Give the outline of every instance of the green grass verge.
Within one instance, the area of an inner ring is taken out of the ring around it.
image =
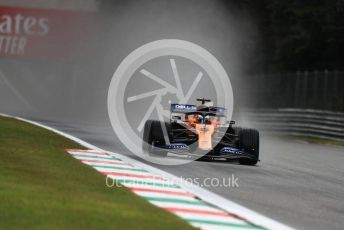
[[[64,148],[83,148],[77,144],[63,137],[46,130],[14,119],[0,117],[0,229],[139,229],[192,229],[189,225],[177,217],[150,204],[142,198],[135,195],[125,188],[106,188],[104,176],[65,153]]]
[[[291,138],[298,140],[304,141],[310,143],[316,144],[320,144],[335,145],[344,146],[344,141],[340,141],[325,139],[313,137],[303,136],[292,136]]]

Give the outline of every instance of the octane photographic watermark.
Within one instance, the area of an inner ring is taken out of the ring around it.
[[[148,152],[144,150],[142,138],[146,120],[155,120],[161,123],[162,131],[162,135],[166,144],[170,144],[169,136],[165,123],[170,121],[170,110],[171,104],[195,104],[196,98],[211,98],[216,105],[227,108],[227,120],[230,120],[233,110],[233,96],[232,87],[228,76],[225,70],[218,60],[209,52],[200,46],[190,42],[176,39],[164,39],[145,44],[132,52],[122,61],[115,72],[111,81],[108,93],[108,108],[109,116],[113,129],[122,143],[133,153],[146,160],[154,163],[166,165],[175,165],[188,163],[196,158],[187,158],[169,157],[165,158],[151,157]]]
[[[203,178],[195,177],[180,177],[176,179],[172,180],[165,181],[161,182],[160,177],[142,180],[138,179],[118,180],[115,178],[107,175],[105,182],[107,187],[111,188],[114,187],[129,187],[152,186],[157,185],[162,188],[174,188],[196,186],[204,188],[214,188],[218,187],[225,188],[239,188],[239,178],[234,174],[232,174],[228,177],[224,177],[220,178],[214,177],[207,177]]]

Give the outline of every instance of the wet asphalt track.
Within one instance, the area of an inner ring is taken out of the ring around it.
[[[108,7],[108,15],[104,15],[106,32],[97,37],[94,46],[98,51],[76,62],[63,61],[2,59],[0,63],[0,112],[16,115],[40,122],[71,134],[100,147],[121,153],[128,153],[115,136],[109,123],[105,122],[93,125],[89,122],[79,123],[87,119],[95,121],[104,119],[107,114],[107,95],[109,83],[116,68],[130,52],[149,41],[165,38],[178,38],[194,42],[211,51],[230,72],[232,85],[235,90],[235,104],[240,105],[246,100],[255,101],[247,95],[245,84],[240,76],[250,65],[249,59],[252,46],[244,42],[247,38],[256,38],[256,25],[246,18],[246,11],[241,18],[239,9],[218,1],[193,1],[160,1],[157,5],[153,0],[150,6],[144,0],[134,4],[130,1],[115,1],[114,7]],[[194,162],[187,165],[169,167],[155,165],[173,174],[187,178],[226,178],[233,174],[239,178],[239,188],[212,187],[208,189],[238,203],[279,221],[299,229],[344,229],[344,147],[313,145],[263,136],[261,140],[261,161],[257,167],[251,167],[219,162]],[[100,119],[94,117],[99,114]]]
[[[234,174],[238,179],[239,188],[209,187],[208,189],[229,199],[274,219],[298,229],[343,229],[344,219],[344,147],[320,145],[313,145],[292,140],[285,140],[275,137],[261,136],[261,161],[258,166],[254,167],[238,165],[234,163],[197,161],[186,165],[178,166],[154,166],[184,178],[200,178],[201,182],[205,177],[216,178],[226,178]],[[34,120],[66,132],[107,150],[123,153],[128,153],[116,139],[110,126],[99,124],[95,125],[60,122],[35,119]]]

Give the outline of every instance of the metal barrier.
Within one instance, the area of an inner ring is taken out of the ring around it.
[[[277,74],[265,74],[250,76],[249,81],[250,84],[244,84],[242,90],[250,100],[251,104],[246,107],[254,108],[311,108],[319,110],[327,110],[344,112],[344,92],[343,88],[344,82],[344,71],[314,71],[312,72],[301,72]]]
[[[280,109],[265,109],[245,110],[240,114],[243,116],[255,127],[263,131],[285,133],[291,135],[298,135],[315,137],[336,140],[344,140],[344,113],[309,109],[282,108]]]

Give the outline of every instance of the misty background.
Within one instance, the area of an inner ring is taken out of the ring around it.
[[[224,67],[229,75],[234,91],[234,116],[247,109],[264,109],[295,108],[337,111],[344,111],[344,92],[341,88],[344,82],[343,69],[344,52],[343,47],[343,0],[319,1],[274,0],[254,1],[204,0],[133,0],[69,1],[59,0],[42,1],[38,0],[18,1],[7,1],[1,0],[0,5],[15,6],[72,11],[93,12],[95,25],[90,25],[85,22],[81,27],[95,26],[92,34],[80,33],[80,41],[88,39],[89,43],[81,44],[80,54],[60,59],[10,58],[2,56],[0,60],[0,111],[24,116],[80,122],[108,123],[106,103],[109,84],[113,74],[121,61],[131,52],[138,47],[152,41],[169,38],[186,40],[198,44],[212,53]]]

